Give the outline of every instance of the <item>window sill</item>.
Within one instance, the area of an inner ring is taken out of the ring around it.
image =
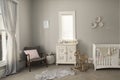
[[[0,67],[2,67],[6,65],[6,61],[0,61]]]

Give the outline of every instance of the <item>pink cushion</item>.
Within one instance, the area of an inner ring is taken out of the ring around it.
[[[31,50],[24,50],[24,51],[26,55],[29,54],[30,55],[30,59],[40,58],[40,57],[37,50],[35,49]]]

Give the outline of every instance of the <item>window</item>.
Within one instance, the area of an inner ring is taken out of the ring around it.
[[[71,40],[75,40],[75,12],[73,11],[66,11],[68,12],[65,11],[63,12],[59,12],[59,22],[60,32],[59,30],[60,34],[59,32],[60,36],[60,40],[67,40],[67,41]]]
[[[10,43],[7,41],[7,38],[8,36],[7,36],[7,33],[6,31],[3,24],[3,19],[1,14],[1,6],[0,6],[0,41],[2,41],[0,42],[0,68],[1,66],[5,66],[6,65],[7,46],[8,45],[7,42]],[[18,5],[19,4],[19,0],[12,0],[12,1],[15,4],[14,6],[17,6],[17,8],[15,7],[15,8],[12,8],[14,12],[14,11],[17,12],[17,20],[16,21],[17,21],[17,23],[16,26],[18,27],[16,28],[16,39],[17,39],[17,43],[18,45],[17,45],[17,50],[19,52],[19,16],[18,16],[19,14],[18,13],[19,10],[18,10],[19,6]],[[19,55],[17,56],[19,59],[20,60],[20,58]],[[17,9],[15,10],[15,9]]]
[[[6,60],[6,39],[7,39],[6,32],[5,33],[4,24],[3,24],[3,19],[1,14],[1,9],[0,9],[0,62],[3,61],[3,62]],[[0,63],[0,64],[2,64]]]

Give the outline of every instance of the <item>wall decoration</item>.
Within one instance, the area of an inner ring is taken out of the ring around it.
[[[92,28],[96,28],[97,27],[97,23],[95,22],[93,23],[91,23]]]
[[[104,25],[104,23],[102,21],[102,17],[98,16],[95,18],[95,22],[91,23],[91,28],[93,29],[99,27],[103,27]]]
[[[95,21],[98,23],[101,22],[101,17],[97,16],[99,17],[96,17]]]
[[[103,27],[104,26],[103,22],[99,22],[98,25],[99,27]]]
[[[49,21],[48,20],[44,20],[43,23],[43,25],[44,29],[48,29],[49,27]]]

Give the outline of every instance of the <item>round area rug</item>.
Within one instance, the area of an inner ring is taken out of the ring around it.
[[[36,74],[35,77],[36,80],[50,80],[56,78],[61,78],[68,75],[74,75],[75,74],[74,71],[73,71],[70,69],[55,69],[53,70],[46,70],[39,74]]]

